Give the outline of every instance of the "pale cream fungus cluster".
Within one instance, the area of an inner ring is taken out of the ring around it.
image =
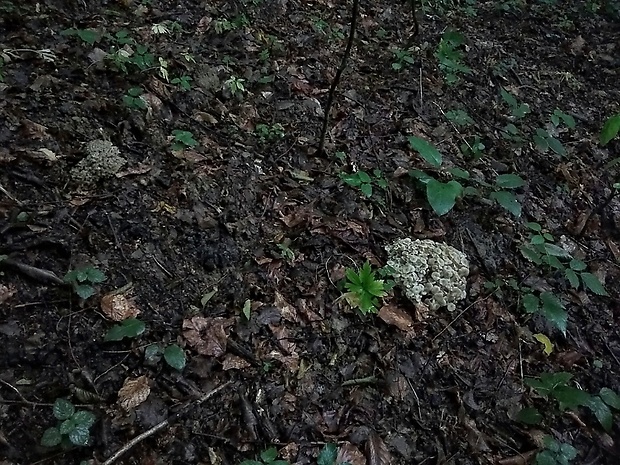
[[[390,245],[386,246],[388,257],[387,265],[393,269],[393,277],[395,282],[403,291],[408,299],[415,304],[423,303],[433,311],[445,306],[450,312],[455,310],[455,303],[466,297],[466,278],[469,273],[469,263],[466,255],[451,246],[430,240],[413,240],[409,238],[404,238],[396,241]]]

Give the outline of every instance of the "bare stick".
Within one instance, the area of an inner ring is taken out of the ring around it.
[[[355,32],[359,7],[359,0],[353,0],[352,14],[348,39],[344,54],[339,67],[332,83],[330,89],[324,115],[318,150],[319,156],[324,154],[325,143],[329,122],[329,117],[334,98],[335,91],[340,81],[342,73],[344,72],[352,48]]]
[[[124,454],[132,448],[147,438],[166,427],[179,416],[182,412],[173,415],[154,426],[148,430],[137,436],[126,444],[104,462],[101,465],[110,465],[120,458]],[[198,399],[196,402],[190,402],[185,408],[194,404],[197,406],[201,404],[222,390],[231,383],[227,382],[222,385],[214,389]]]

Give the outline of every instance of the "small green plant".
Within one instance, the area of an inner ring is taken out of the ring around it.
[[[272,141],[284,138],[285,132],[283,126],[279,123],[275,123],[271,125],[267,124],[257,124],[255,128],[255,133],[262,143],[264,143],[267,141]]]
[[[327,443],[320,452],[317,458],[317,465],[350,465],[350,462],[337,462],[338,450],[337,446],[335,444]]]
[[[474,121],[465,110],[459,109],[455,110],[450,110],[445,113],[446,118],[453,124],[460,127],[466,127],[474,124]]]
[[[163,357],[166,363],[171,367],[182,372],[186,364],[186,358],[185,353],[181,347],[176,344],[171,344],[164,347],[162,344],[151,344],[145,348],[144,358],[149,364],[154,365]]]
[[[457,31],[449,30],[444,33],[438,45],[435,55],[439,63],[440,68],[444,74],[445,81],[450,85],[458,83],[462,75],[471,74],[472,70],[463,63],[464,57],[461,47],[465,42],[464,36]]]
[[[192,90],[191,89],[191,83],[193,80],[191,76],[186,75],[182,75],[182,76],[174,78],[170,81],[173,84],[178,86],[181,90],[186,91]]]
[[[515,118],[519,119],[525,117],[530,111],[530,106],[526,103],[520,103],[511,93],[507,92],[504,88],[500,88],[500,93],[503,99],[509,106],[511,111],[511,115]]]
[[[143,321],[136,318],[129,318],[122,321],[121,323],[114,326],[107,332],[104,338],[105,341],[119,341],[125,338],[135,338],[144,333],[146,327]]]
[[[483,157],[486,147],[477,134],[473,139],[465,142],[461,144],[460,149],[462,153],[466,156],[471,157],[475,161],[479,160]]]
[[[245,79],[240,78],[232,76],[227,80],[226,79],[225,84],[228,88],[233,96],[244,93],[246,89],[244,83]]]
[[[197,146],[198,142],[193,138],[193,133],[189,131],[177,130],[173,130],[172,134],[173,140],[172,149],[176,151],[183,150],[188,148]]]
[[[260,456],[260,460],[246,460],[242,461],[239,465],[290,465],[288,461],[282,460],[277,460],[278,452],[275,447],[271,447],[261,452]]]
[[[129,31],[125,30],[120,30],[114,34],[114,36],[108,33],[105,34],[105,37],[112,42],[122,46],[127,45],[131,45],[135,44],[135,40],[129,35]]]
[[[615,138],[620,131],[620,112],[608,118],[603,127],[601,131],[599,139],[602,146],[604,146],[610,142],[614,138]]]
[[[533,137],[534,142],[541,152],[546,153],[550,149],[558,155],[562,156],[566,156],[566,151],[564,147],[560,141],[551,135],[550,135],[548,131],[542,128],[537,128]]]
[[[377,312],[378,298],[384,297],[386,293],[384,281],[376,278],[376,272],[372,270],[368,261],[357,271],[351,268],[346,269],[346,277],[345,288],[349,291],[344,296],[347,301],[352,307],[357,308],[364,314]]]
[[[98,30],[90,29],[79,29],[72,28],[64,30],[59,33],[63,36],[76,36],[80,38],[82,42],[92,46],[101,39],[101,34]]]
[[[90,429],[97,419],[94,414],[85,410],[76,410],[74,405],[67,399],[57,398],[53,406],[53,415],[58,421],[57,426],[48,428],[44,433],[41,439],[41,445],[45,447],[54,447],[62,444],[78,446],[85,446],[89,445],[91,439],[90,434]]]
[[[250,21],[248,19],[246,15],[242,14],[230,20],[225,18],[214,22],[214,26],[216,33],[220,34],[226,32],[237,30],[243,27],[246,27],[250,25]]]
[[[393,70],[398,71],[402,70],[406,65],[411,65],[415,62],[409,50],[405,50],[394,48],[391,50],[394,57],[394,61],[392,62],[391,66]]]
[[[350,186],[359,188],[364,195],[369,198],[373,196],[373,184],[383,189],[387,189],[388,185],[380,169],[374,169],[371,175],[364,171],[360,170],[351,174],[345,173],[341,173],[340,176],[343,181]]]
[[[277,245],[281,258],[291,263],[295,261],[295,253],[290,247],[292,243],[291,238],[284,238],[282,242]]]
[[[569,115],[558,109],[555,109],[553,113],[550,118],[551,122],[555,127],[559,127],[562,123],[566,125],[569,129],[573,129],[577,126],[573,116]]]
[[[522,297],[522,304],[525,311],[531,314],[539,314],[542,316],[565,335],[567,328],[568,315],[561,301],[556,295],[551,292],[542,292],[537,295],[531,288],[522,288],[521,291],[526,293]]]
[[[136,88],[130,88],[127,92],[123,97],[123,102],[128,108],[133,109],[146,109],[146,103],[141,97],[144,91],[140,88],[134,87]]]
[[[74,292],[83,299],[87,299],[95,294],[95,290],[94,285],[102,283],[107,279],[104,273],[97,269],[91,266],[83,266],[67,272],[63,279],[64,282],[72,285]]]
[[[577,451],[574,447],[567,443],[560,443],[550,436],[545,436],[543,440],[544,450],[540,451],[536,456],[536,465],[568,465],[577,455]]]

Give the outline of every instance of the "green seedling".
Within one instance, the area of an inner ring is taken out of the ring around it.
[[[119,341],[125,338],[135,338],[141,335],[146,329],[144,322],[135,318],[129,318],[114,326],[106,333],[104,340],[107,341]]]
[[[131,56],[130,61],[141,70],[143,71],[153,66],[155,61],[155,56],[151,53],[148,52],[148,47],[143,45],[136,45],[135,51],[133,55]]]
[[[125,45],[135,45],[135,40],[129,36],[129,31],[125,30],[121,30],[117,32],[113,36],[108,33],[105,34],[105,37],[112,42],[122,46]]]
[[[395,61],[391,63],[392,70],[398,71],[402,70],[406,65],[411,65],[415,62],[409,50],[405,50],[394,48],[392,52]]]
[[[102,283],[107,279],[104,273],[97,269],[91,266],[84,266],[68,272],[63,279],[64,282],[72,285],[73,289],[78,296],[83,299],[87,299],[95,294],[95,289],[93,285]]]
[[[519,119],[525,117],[530,111],[530,106],[526,103],[521,103],[517,101],[517,99],[503,88],[500,88],[500,93],[503,99],[509,106],[511,111],[511,115],[515,118]]]
[[[538,314],[544,317],[552,325],[561,331],[565,336],[567,328],[568,314],[559,298],[551,292],[542,292],[537,295],[533,290],[527,288],[523,288],[524,293],[522,300],[523,307],[526,312],[532,314]]]
[[[343,295],[347,301],[352,307],[357,308],[364,314],[377,312],[378,298],[386,296],[385,284],[383,280],[377,279],[375,271],[372,270],[369,262],[367,261],[360,270],[356,271],[350,268],[346,269],[346,278],[345,287],[349,292]]]
[[[480,137],[476,135],[473,140],[468,141],[461,144],[460,149],[462,153],[466,156],[471,157],[474,161],[478,161],[483,157],[485,148],[486,148]]]
[[[324,20],[318,17],[314,16],[311,17],[312,27],[316,33],[317,32],[318,32],[326,35],[329,30],[329,24]]]
[[[569,129],[573,129],[577,126],[573,116],[569,115],[558,109],[555,109],[553,113],[550,118],[552,123],[555,127],[559,127],[562,123],[566,125]]]
[[[460,127],[465,127],[473,125],[474,121],[469,115],[466,111],[459,109],[455,110],[450,110],[445,113],[446,118],[454,125]]]
[[[153,24],[151,27],[151,30],[154,34],[159,35],[166,35],[170,34],[174,32],[182,32],[182,28],[181,24],[176,21],[163,21],[165,22]]]
[[[141,97],[144,91],[140,88],[130,88],[127,92],[123,97],[123,102],[128,108],[133,109],[147,109],[146,103]]]
[[[247,460],[243,461],[238,465],[290,465],[288,461],[282,460],[277,460],[278,452],[275,447],[271,447],[260,453],[260,460]]]
[[[577,451],[574,447],[567,443],[560,443],[550,436],[545,436],[543,440],[544,450],[540,451],[536,456],[536,465],[569,465],[572,460],[576,458],[577,454]]]
[[[59,33],[63,36],[76,36],[80,38],[82,42],[92,46],[97,42],[101,40],[101,34],[98,30],[90,29],[79,29],[72,28],[64,30]]]
[[[171,367],[179,371],[183,370],[186,364],[186,358],[185,353],[181,347],[176,344],[171,344],[164,347],[160,344],[151,344],[145,348],[144,359],[146,364],[153,366],[159,362],[163,356],[164,361]]]
[[[537,128],[533,137],[534,142],[541,152],[546,153],[550,149],[558,155],[562,156],[566,156],[566,150],[560,141],[551,135],[546,130],[541,128]]]
[[[255,133],[262,143],[264,143],[267,141],[272,141],[284,138],[285,132],[283,126],[279,123],[275,123],[271,125],[265,124],[257,124],[255,128]]]
[[[214,26],[216,33],[220,34],[226,32],[237,30],[243,27],[246,27],[250,25],[250,22],[244,13],[230,20],[227,19],[217,20],[214,22]]]
[[[435,55],[439,63],[439,67],[444,74],[445,81],[450,85],[458,83],[462,75],[471,74],[472,70],[463,63],[464,55],[461,49],[465,42],[464,36],[456,31],[446,31],[443,35],[437,48]]]
[[[225,84],[228,88],[233,96],[239,94],[243,94],[246,90],[244,85],[245,79],[240,78],[232,76],[227,80],[226,79]]]
[[[619,113],[608,118],[603,127],[601,131],[599,139],[602,146],[607,145],[611,140],[615,138],[620,131],[620,113]]]
[[[53,415],[59,421],[56,426],[48,428],[44,433],[41,439],[41,445],[45,447],[54,447],[63,444],[67,446],[85,446],[89,445],[91,440],[90,433],[90,429],[97,419],[94,414],[85,410],[76,410],[74,405],[67,399],[57,398],[53,406]]]
[[[279,251],[281,258],[291,263],[295,261],[295,255],[294,251],[289,247],[292,243],[291,238],[284,238],[283,242],[276,245]]]
[[[178,151],[197,146],[198,142],[193,138],[193,133],[189,131],[177,130],[173,130],[172,134],[173,138],[172,150]]]
[[[193,81],[192,77],[187,75],[185,75],[178,77],[174,78],[170,81],[172,84],[177,85],[180,89],[184,91],[188,91],[191,90],[191,82]]]
[[[384,178],[380,169],[374,169],[371,175],[366,172],[361,170],[351,174],[343,173],[340,174],[341,179],[347,184],[353,187],[358,187],[365,196],[369,198],[373,196],[373,185],[385,189],[388,187],[387,182]]]
[[[337,462],[338,448],[336,444],[327,443],[320,452],[317,458],[317,465],[350,465],[350,462]]]

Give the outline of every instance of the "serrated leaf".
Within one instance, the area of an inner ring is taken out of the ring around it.
[[[599,395],[604,402],[609,406],[615,409],[620,410],[620,396],[614,391],[605,387],[600,389]]]
[[[338,448],[335,444],[331,444],[327,443],[320,452],[317,458],[317,465],[334,465],[337,457],[338,452]]]
[[[538,310],[540,303],[540,299],[536,296],[535,295],[530,293],[523,296],[523,301],[522,299],[523,306],[526,312],[529,313],[534,313]]]
[[[599,280],[594,274],[586,272],[582,272],[580,275],[583,285],[596,294],[600,296],[608,296],[608,294]]]
[[[42,446],[47,447],[54,447],[60,444],[62,440],[62,435],[57,427],[51,427],[46,430],[43,434],[40,442]]]
[[[99,270],[95,268],[89,268],[86,270],[87,276],[87,280],[94,284],[104,282],[107,278],[105,274]]]
[[[59,426],[59,430],[60,434],[65,435],[69,434],[69,433],[75,429],[76,425],[76,424],[71,418],[61,422]]]
[[[554,454],[552,452],[545,450],[543,450],[536,455],[536,465],[559,465]]]
[[[421,138],[413,136],[409,136],[408,139],[410,146],[420,154],[424,160],[432,166],[436,168],[440,168],[442,161],[442,156],[440,152],[431,144],[427,141]]]
[[[68,435],[69,439],[72,444],[79,446],[84,446],[88,445],[90,437],[90,433],[89,429],[81,425],[77,425]]]
[[[75,412],[75,408],[73,404],[69,401],[65,399],[57,398],[53,406],[53,414],[56,419],[61,420],[65,420],[71,417]]]
[[[570,257],[570,253],[561,247],[554,244],[549,243],[545,243],[543,246],[545,251],[547,254],[552,256],[564,258],[568,258]]]
[[[544,292],[540,294],[541,304],[542,304],[539,309],[539,313],[545,317],[550,323],[561,331],[565,335],[567,327],[567,323],[568,315],[559,299],[556,296],[549,292]]]
[[[573,269],[568,268],[566,269],[565,270],[565,275],[570,284],[572,288],[577,289],[578,289],[580,283],[579,279],[577,275]]]
[[[550,355],[553,351],[554,346],[546,335],[539,333],[533,335],[534,338],[544,346],[544,347],[543,351],[546,356]]]
[[[166,347],[164,351],[164,358],[168,365],[180,371],[182,371],[186,364],[186,357],[184,351],[177,344],[173,344]]]
[[[608,405],[598,396],[591,396],[587,404],[587,405],[594,414],[601,425],[607,433],[611,432],[613,416],[611,411]]]
[[[525,181],[519,176],[515,174],[503,174],[496,177],[495,183],[498,187],[506,189],[518,188],[525,185]]]
[[[450,181],[447,183],[443,183],[433,179],[427,183],[426,190],[428,201],[435,213],[440,216],[446,214],[454,207],[457,198],[461,195],[463,188],[457,181]]]
[[[126,337],[129,338],[137,337],[145,331],[145,324],[141,320],[134,318],[130,318],[111,328],[108,332],[105,337],[105,341],[119,341]]]
[[[620,113],[619,113],[607,119],[601,131],[600,138],[600,143],[604,146],[616,136],[620,130]]]
[[[94,424],[96,420],[96,416],[91,412],[84,410],[79,410],[72,416],[72,420],[77,424],[89,428]]]
[[[521,422],[530,425],[536,425],[540,423],[543,418],[539,411],[535,408],[525,408],[520,410],[517,414],[516,419]]]
[[[508,191],[499,191],[497,192],[492,192],[490,195],[490,199],[497,201],[499,205],[512,214],[516,217],[520,217],[522,209],[521,205],[514,194]]]

